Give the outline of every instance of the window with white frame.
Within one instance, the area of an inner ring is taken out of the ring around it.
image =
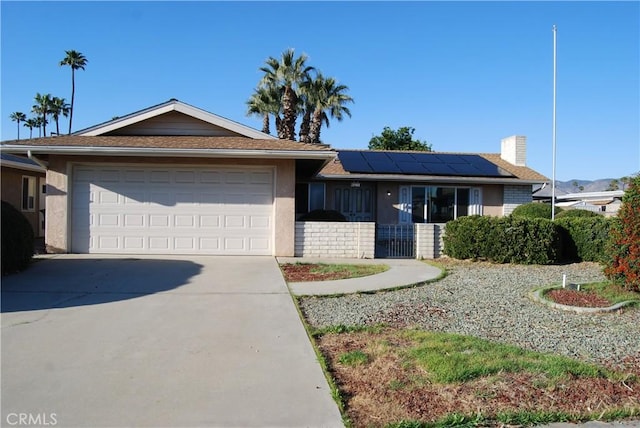
[[[469,215],[482,214],[481,203],[481,189],[477,188],[461,187],[417,186],[406,187],[406,201],[402,204],[405,208],[406,215],[409,215],[412,223],[445,223],[456,218]],[[409,217],[401,215],[401,222],[409,222]]]
[[[22,211],[35,211],[36,184],[36,178],[31,176],[22,176]]]

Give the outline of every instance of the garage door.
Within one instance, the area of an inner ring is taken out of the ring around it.
[[[269,168],[173,167],[131,167],[75,166],[72,175],[72,251],[77,253],[186,254],[271,255],[273,246],[273,170]]]

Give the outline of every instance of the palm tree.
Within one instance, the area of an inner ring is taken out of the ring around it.
[[[33,128],[37,128],[38,126],[37,122],[36,121],[34,118],[30,118],[25,120],[23,126],[28,127],[30,131],[30,139],[32,138],[32,134]]]
[[[60,61],[60,66],[64,66],[67,65],[71,67],[72,90],[71,97],[71,101],[69,117],[69,129],[68,133],[71,134],[73,113],[74,109],[75,85],[75,70],[80,69],[84,70],[86,65],[88,61],[83,54],[74,50],[68,50],[70,51],[65,51],[66,55],[64,59]]]
[[[70,112],[70,106],[66,102],[64,98],[53,97],[50,106],[50,113],[54,120],[56,125],[56,135],[59,135],[59,116],[62,115],[65,117],[68,117]]]
[[[310,86],[314,89],[311,91],[314,110],[309,130],[308,141],[314,144],[320,144],[320,137],[321,127],[323,123],[329,126],[329,117],[342,121],[345,115],[351,117],[351,112],[344,104],[354,102],[353,98],[346,94],[348,87],[338,83],[333,77],[325,78],[319,72]]]
[[[40,116],[38,116],[33,119],[34,121],[35,127],[38,128],[39,133],[39,137],[42,137],[42,132],[44,124],[45,126],[46,121]]]
[[[24,113],[20,112],[15,112],[10,115],[10,119],[17,122],[17,138],[19,141],[20,137],[20,122],[24,122],[26,120],[26,116]]]
[[[247,115],[256,115],[263,118],[262,132],[270,134],[270,115],[275,116],[276,128],[276,132],[280,138],[282,131],[280,112],[281,110],[280,105],[281,93],[274,87],[261,86],[255,89],[254,93],[246,103],[247,105]]]
[[[260,86],[264,86],[268,88],[275,88],[282,91],[281,103],[283,116],[282,120],[283,132],[282,138],[291,140],[295,140],[295,125],[298,113],[298,91],[302,82],[308,78],[308,74],[315,68],[306,65],[307,56],[303,54],[296,59],[294,49],[289,49],[282,53],[280,60],[270,57],[266,60],[266,65],[260,68],[265,74],[261,81]]]
[[[52,98],[50,94],[43,94],[37,93],[34,99],[36,103],[32,108],[32,112],[41,119],[40,123],[43,129],[43,133],[46,138],[46,131],[47,117],[51,112]]]

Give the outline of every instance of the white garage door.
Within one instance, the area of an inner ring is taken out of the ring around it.
[[[77,166],[73,169],[72,206],[72,251],[77,253],[186,254],[271,255],[273,246],[273,170],[268,168],[178,167],[133,167]]]

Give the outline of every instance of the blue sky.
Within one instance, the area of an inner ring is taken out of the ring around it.
[[[82,52],[89,60],[86,70],[77,72],[74,131],[175,98],[216,114],[259,129],[260,118],[246,116],[246,102],[261,76],[259,68],[269,56],[278,57],[287,47],[309,56],[308,64],[348,86],[356,104],[350,106],[353,116],[322,130],[322,140],[336,148],[366,148],[369,140],[385,127],[414,126],[415,137],[433,144],[434,151],[499,152],[501,138],[516,134],[528,136],[527,165],[551,178],[552,174],[552,138],[553,24],[558,26],[557,135],[556,176],[558,180],[616,178],[640,171],[640,2],[268,2],[1,2],[1,139],[16,139],[16,124],[7,117],[14,111],[30,112],[36,91],[70,99],[70,69],[57,65],[69,48]],[[28,136],[28,128],[21,128],[21,138]]]

